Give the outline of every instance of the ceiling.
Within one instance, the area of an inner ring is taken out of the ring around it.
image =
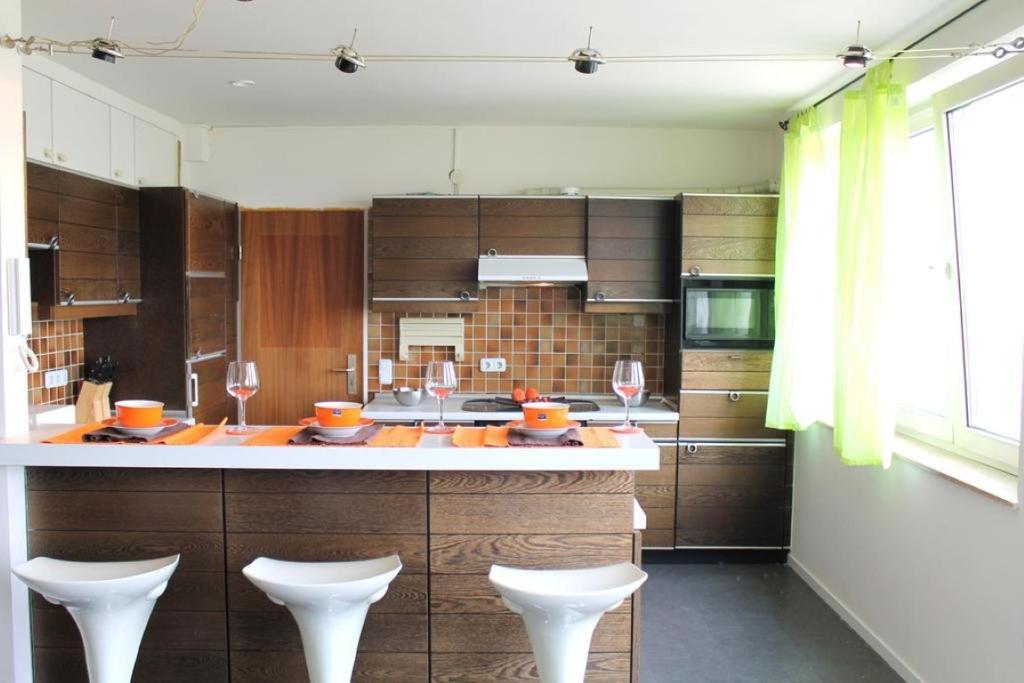
[[[211,0],[185,47],[195,49],[322,52],[349,41],[354,28],[360,29],[356,47],[367,59],[369,67],[352,75],[336,72],[329,57],[320,62],[179,59],[130,57],[111,66],[83,55],[58,55],[55,60],[127,96],[183,122],[216,125],[598,125],[763,128],[773,125],[800,99],[848,76],[837,62],[646,63],[607,64],[591,77],[576,73],[568,63],[373,63],[372,54],[483,54],[563,56],[585,44],[587,25],[595,25],[593,44],[607,56],[706,53],[835,53],[851,43],[858,18],[863,20],[863,42],[876,49],[901,47],[973,1],[969,0],[784,0],[705,0],[701,2],[673,0],[520,0],[513,2],[454,0],[290,0]],[[85,39],[105,34],[109,15],[118,17],[114,37],[133,43],[173,39],[191,19],[191,0],[23,0],[23,32],[62,40]],[[231,87],[234,79],[255,79],[254,88]]]

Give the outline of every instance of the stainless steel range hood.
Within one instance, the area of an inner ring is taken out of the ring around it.
[[[481,256],[479,260],[478,279],[481,287],[510,286],[567,286],[588,282],[588,273],[585,257],[543,256]]]

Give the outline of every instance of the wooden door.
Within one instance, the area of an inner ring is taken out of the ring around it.
[[[247,420],[252,424],[294,424],[298,419],[312,414],[314,402],[326,400],[362,400],[362,375],[364,219],[362,210],[270,210],[242,212],[242,356],[257,363],[261,378],[261,391],[249,402]],[[354,391],[348,391],[348,367],[354,368]],[[355,363],[347,363],[351,354]]]

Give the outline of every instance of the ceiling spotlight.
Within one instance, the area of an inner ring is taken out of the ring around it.
[[[600,65],[606,63],[606,61],[598,50],[591,48],[591,42],[593,26],[589,28],[587,47],[575,49],[568,59],[574,63],[574,67],[577,72],[585,74],[591,74],[595,73]]]
[[[354,48],[354,43],[358,30],[356,29],[348,46],[338,46],[332,50],[332,55],[335,56],[335,67],[339,70],[345,73],[355,73],[360,67],[365,68],[366,65],[364,60]]]
[[[115,63],[117,58],[123,58],[124,56],[117,43],[111,38],[115,20],[115,17],[111,17],[107,37],[94,39],[90,44],[92,51],[92,57],[99,60],[111,63]]]
[[[836,58],[840,58],[844,67],[849,68],[867,68],[869,62],[875,58],[870,49],[860,43],[860,35],[861,21],[857,22],[857,31],[854,44],[847,47],[846,50],[838,54]]]

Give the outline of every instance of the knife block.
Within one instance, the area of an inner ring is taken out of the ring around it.
[[[112,383],[97,384],[89,381],[83,381],[76,405],[76,423],[88,423],[100,421],[109,418],[111,414],[109,400]]]

